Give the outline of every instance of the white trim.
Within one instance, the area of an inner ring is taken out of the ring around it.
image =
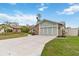
[[[59,32],[58,27],[58,23],[57,26],[57,37],[59,35],[58,30]]]

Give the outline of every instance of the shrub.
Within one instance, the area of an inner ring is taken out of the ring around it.
[[[12,29],[7,29],[4,31],[8,32],[12,32]]]
[[[23,26],[21,28],[21,32],[29,33],[29,29],[30,31],[29,27]]]

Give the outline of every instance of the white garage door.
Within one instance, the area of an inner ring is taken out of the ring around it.
[[[48,27],[43,27],[45,28],[40,28],[40,35],[56,35],[56,28]]]

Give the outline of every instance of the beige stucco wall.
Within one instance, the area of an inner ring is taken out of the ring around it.
[[[58,27],[58,36],[64,36],[65,34],[64,35],[65,29],[65,25],[59,24]],[[64,31],[64,32],[63,33],[63,31]]]
[[[66,33],[66,36],[78,36],[78,28],[67,28],[65,29]]]
[[[19,29],[13,29],[13,32],[21,32],[21,30]]]

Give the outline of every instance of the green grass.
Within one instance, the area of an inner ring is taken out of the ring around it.
[[[44,56],[79,56],[79,37],[67,37],[63,38],[57,38],[47,43],[44,48],[41,55]]]
[[[16,38],[20,37],[27,36],[27,33],[16,33],[10,32],[12,33],[4,33],[0,34],[0,40],[12,38]]]

